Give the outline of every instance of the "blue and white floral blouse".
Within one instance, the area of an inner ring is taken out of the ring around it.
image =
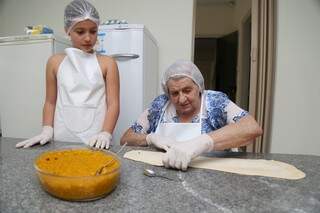
[[[236,122],[248,114],[248,112],[240,108],[227,97],[224,93],[216,91],[206,90],[203,93],[202,115],[201,117],[202,121],[202,125],[201,132],[206,133],[216,130],[228,124]],[[166,105],[169,100],[168,95],[162,94],[153,100],[149,107],[143,112],[135,123],[130,127],[137,133],[141,133],[148,134],[152,132],[155,132],[159,122],[160,117],[161,119],[161,123],[172,122],[178,123],[179,121],[178,117],[173,106],[173,104],[169,105],[164,116],[162,118],[161,116]],[[192,120],[192,122],[199,122],[199,117],[197,114]]]

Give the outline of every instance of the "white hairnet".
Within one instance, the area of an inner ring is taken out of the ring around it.
[[[99,16],[98,12],[93,5],[88,2],[85,0],[74,0],[66,6],[64,13],[64,23],[65,29],[68,35],[76,23],[86,20],[90,20],[97,24],[98,27],[99,23]]]
[[[170,78],[182,76],[180,77],[187,77],[193,80],[198,86],[201,92],[205,89],[204,84],[204,79],[200,71],[196,65],[192,62],[188,60],[177,60],[177,61],[168,67],[163,76],[161,84],[163,90],[167,95],[168,93],[167,83]]]

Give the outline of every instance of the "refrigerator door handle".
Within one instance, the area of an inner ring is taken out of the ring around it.
[[[116,54],[108,55],[111,57],[117,60],[123,60],[134,59],[139,58],[139,55],[138,54],[124,53],[119,53],[121,54]]]

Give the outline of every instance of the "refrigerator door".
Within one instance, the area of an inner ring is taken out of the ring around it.
[[[129,128],[143,110],[143,31],[140,29],[105,29],[99,31],[100,42],[103,41],[100,45],[100,53],[112,56],[117,62],[120,78],[120,114],[113,136],[114,143],[119,143],[120,138],[124,131]]]
[[[32,35],[30,40],[27,38],[31,36],[17,36],[13,37],[0,38],[0,100],[0,108],[1,120],[2,136],[7,137],[28,138],[40,133],[42,124],[42,110],[45,98],[45,73],[46,63],[48,59],[56,50],[60,50],[67,46],[68,40],[63,43],[59,42],[53,37],[43,37],[36,39]]]

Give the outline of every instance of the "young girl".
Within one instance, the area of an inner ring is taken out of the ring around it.
[[[65,54],[57,54],[50,57],[47,63],[46,72],[46,97],[43,112],[43,129],[41,134],[17,144],[16,147],[22,147],[26,148],[39,143],[42,145],[53,139],[57,141],[76,142],[83,142],[91,146],[102,149],[104,148],[108,149],[112,138],[112,133],[115,127],[119,112],[119,75],[116,62],[108,56],[96,55],[93,48],[97,40],[97,34],[99,22],[99,15],[96,9],[88,2],[84,0],[75,0],[65,7],[64,17],[65,31],[70,37],[73,47],[65,49]]]

